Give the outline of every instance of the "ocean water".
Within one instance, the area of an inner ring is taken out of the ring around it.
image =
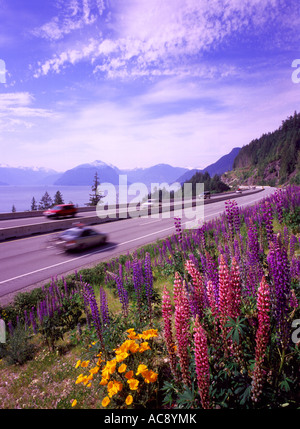
[[[90,186],[45,186],[0,186],[0,213],[8,213],[12,212],[12,208],[14,205],[17,212],[26,211],[30,210],[33,196],[37,204],[38,205],[46,190],[53,200],[56,193],[59,189],[63,197],[64,203],[72,203],[80,207],[84,207],[89,201],[90,195],[92,191]],[[106,202],[114,201],[116,197],[112,194],[107,196],[103,201]],[[135,197],[132,195],[123,196],[129,202]],[[118,194],[118,190],[116,186],[116,194]],[[140,195],[141,199],[146,195]],[[125,201],[120,200],[120,204]],[[121,192],[121,196],[125,193]]]

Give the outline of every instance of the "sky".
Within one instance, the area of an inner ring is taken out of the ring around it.
[[[178,167],[203,168],[216,161],[235,147],[242,147],[263,134],[276,130],[286,118],[299,110],[300,94],[300,58],[300,8],[298,0],[42,0],[0,0],[0,165],[21,166],[35,166],[64,171],[80,164],[100,160],[122,169],[144,167],[165,163]]]

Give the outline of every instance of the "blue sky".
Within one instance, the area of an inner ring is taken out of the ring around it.
[[[297,0],[44,0],[0,0],[0,163],[15,166],[39,166],[62,171],[97,159],[124,168],[147,167],[161,162],[175,166],[203,168],[212,163],[235,147],[247,144],[253,139],[276,129],[286,117],[299,110],[300,84],[292,81],[292,62],[300,57],[300,12]]]

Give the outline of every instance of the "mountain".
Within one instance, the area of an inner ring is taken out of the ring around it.
[[[66,171],[59,179],[54,182],[55,185],[91,185],[93,182],[95,174],[97,171],[100,183],[108,182],[114,185],[119,185],[119,175],[127,175],[127,184],[139,182],[146,184],[148,187],[152,183],[166,183],[170,184],[174,183],[179,175],[187,171],[187,168],[175,167],[165,164],[160,164],[147,168],[138,168],[130,170],[121,170],[111,164],[107,164],[101,161],[96,161],[86,164],[82,164],[72,169]]]
[[[240,153],[241,148],[236,147],[228,154],[221,157],[219,160],[203,169],[202,170],[194,169],[188,171],[178,178],[178,182],[183,183],[190,179],[197,173],[203,173],[208,172],[211,178],[212,177],[217,174],[219,176],[228,171],[232,170],[235,158]]]
[[[264,134],[259,138],[252,141],[241,149],[234,161],[233,170],[222,178],[226,183],[240,182],[238,184],[253,185],[257,184],[275,186],[290,183],[300,184],[300,114],[296,112],[291,116],[284,120],[277,130]]]
[[[92,186],[94,181],[95,173],[97,172],[101,183],[106,182],[110,183],[114,185],[119,185],[119,171],[116,167],[107,164],[101,161],[94,161],[93,163],[87,164],[82,164],[63,173],[54,183],[54,185],[69,186]]]
[[[157,183],[161,184],[164,183],[171,184],[177,181],[178,176],[190,170],[186,169],[188,168],[174,167],[167,164],[158,164],[151,167],[145,168],[139,168],[132,170],[122,170],[120,174],[127,174],[127,178],[128,182],[132,183],[141,182],[148,186],[152,183]]]
[[[29,186],[49,184],[49,178],[51,177],[50,183],[54,178],[56,178],[61,174],[54,170],[32,167],[13,167],[0,165],[0,182],[9,185],[24,185]]]

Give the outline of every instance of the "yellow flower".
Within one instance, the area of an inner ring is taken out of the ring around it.
[[[122,363],[118,369],[118,372],[121,373],[125,372],[127,368],[127,365],[123,363],[123,365]]]
[[[87,367],[88,366],[90,361],[89,360],[87,361],[82,361],[81,363],[81,367]]]
[[[125,332],[128,332],[128,338],[133,339],[131,340],[137,339],[139,338],[139,334],[138,336],[133,328],[130,329],[129,329]]]
[[[158,376],[158,374],[151,370],[147,370],[149,371],[146,371],[142,374],[146,383],[152,383],[156,381]]]
[[[78,384],[85,381],[87,377],[82,374],[80,374],[77,378],[76,382],[74,383],[77,384]]]
[[[125,401],[126,405],[128,405],[132,404],[133,400],[133,399],[132,395],[129,395],[127,396]]]
[[[123,352],[119,354],[117,354],[116,359],[117,362],[121,362],[126,359],[129,355],[127,352]]]
[[[102,406],[105,407],[110,403],[110,401],[109,397],[106,396],[102,401]]]
[[[141,353],[147,350],[150,350],[151,349],[148,343],[149,342],[145,342],[141,343],[141,344],[139,348],[139,352]]]
[[[75,400],[77,399],[73,400],[72,405],[72,407],[75,407],[77,404],[77,400]]]
[[[81,364],[81,360],[78,360],[75,366],[75,368],[78,368]]]
[[[139,384],[139,380],[132,378],[128,380],[127,381],[128,385],[129,383],[130,390],[137,390]]]
[[[107,385],[108,384],[108,380],[104,378],[102,378],[99,384],[100,385]]]
[[[97,366],[95,367],[90,369],[89,372],[92,374],[96,374],[99,372],[100,368]]]
[[[131,353],[136,353],[139,349],[139,344],[138,344],[134,342],[133,343],[130,347],[129,349]]]
[[[142,364],[141,363],[138,367],[136,374],[137,375],[145,373],[148,369],[146,365]]]
[[[159,335],[157,334],[158,330],[156,329],[148,329],[150,330],[143,331],[142,334],[142,338],[145,339],[149,339],[153,337],[157,337]]]

